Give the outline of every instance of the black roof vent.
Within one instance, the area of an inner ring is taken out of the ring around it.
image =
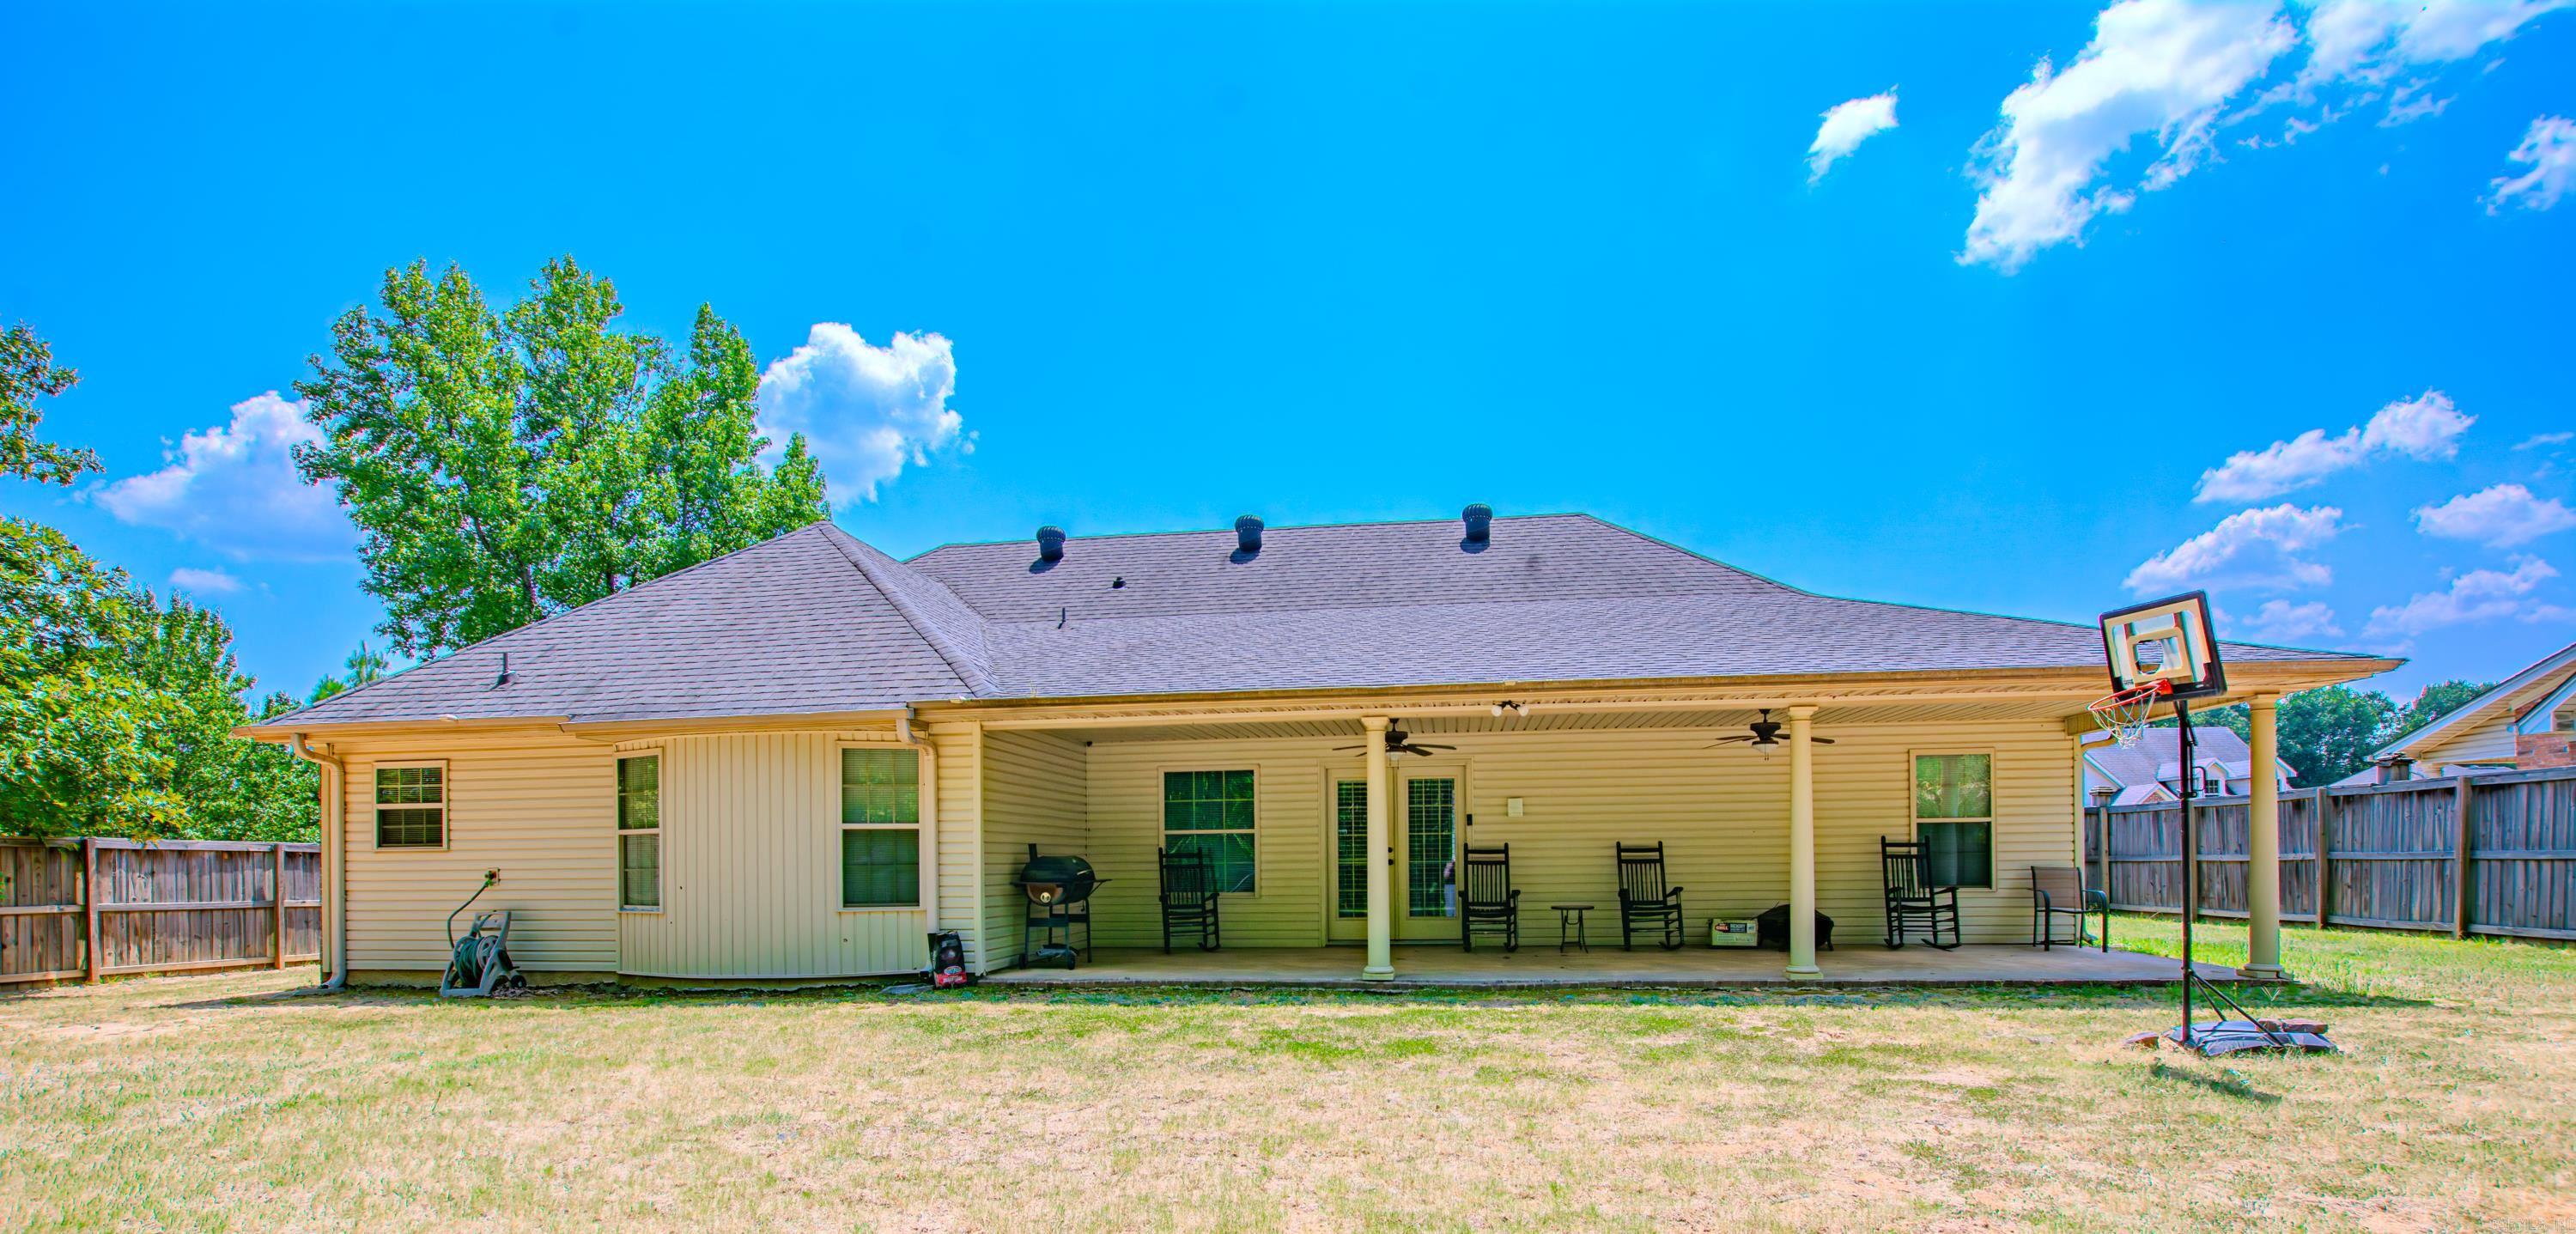
[[[1483,503],[1473,503],[1464,508],[1462,515],[1465,531],[1463,544],[1474,549],[1480,549],[1490,542],[1490,525],[1493,515],[1491,507]]]
[[[1234,526],[1238,539],[1239,556],[1247,557],[1260,552],[1265,524],[1259,517],[1247,514],[1235,520]]]
[[[1036,533],[1040,561],[1053,562],[1063,559],[1066,534],[1061,528],[1050,525],[1040,527]]]

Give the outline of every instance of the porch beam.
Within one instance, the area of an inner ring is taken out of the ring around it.
[[[1392,980],[1392,863],[1394,859],[1391,818],[1390,767],[1384,737],[1391,723],[1387,716],[1362,717],[1364,731],[1368,861],[1367,874],[1366,960],[1360,977],[1367,980]]]
[[[1816,872],[1812,727],[1816,706],[1800,704],[1788,708],[1790,771],[1790,902],[1788,975],[1794,978],[1820,976],[1816,960],[1815,916],[1816,906]]]
[[[2287,976],[2280,962],[2279,792],[2277,774],[2277,696],[2266,694],[2249,699],[2250,741],[2247,900],[2249,924],[2248,962],[2238,972],[2248,979],[2281,980]]]
[[[988,731],[1361,721],[1372,715],[1400,714],[1409,717],[1484,715],[1510,687],[1498,687],[1472,700],[1379,701],[1366,708],[1348,706],[1214,711],[1168,711],[999,715],[981,722]],[[1653,698],[1554,699],[1538,697],[1519,699],[1532,713],[1617,713],[1643,711],[1781,710],[1793,705],[1858,706],[2016,702],[2088,701],[2101,693],[2095,685],[2037,688],[1803,695],[1793,698],[1771,694]]]

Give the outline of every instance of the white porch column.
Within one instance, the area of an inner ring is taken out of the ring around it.
[[[1790,799],[1790,928],[1788,976],[1818,976],[1815,933],[1816,885],[1814,817],[1812,719],[1817,709],[1809,704],[1789,707]]]
[[[2249,926],[2249,959],[2239,974],[2251,979],[2280,979],[2286,976],[2280,962],[2279,794],[2276,766],[2277,755],[2276,696],[2260,694],[2249,701],[2250,729],[2248,910]]]
[[[1367,878],[1366,961],[1360,977],[1369,980],[1391,980],[1395,975],[1392,965],[1392,843],[1390,769],[1384,738],[1390,722],[1386,717],[1363,717],[1366,776],[1367,843]]]

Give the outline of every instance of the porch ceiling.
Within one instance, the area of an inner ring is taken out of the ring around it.
[[[1601,711],[1537,710],[1528,715],[1435,714],[1409,715],[1399,702],[1385,708],[1408,731],[1423,735],[1620,730],[1742,730],[1760,717],[1755,707]],[[1829,735],[1835,726],[2015,720],[2058,720],[2082,710],[2064,699],[2007,699],[1970,703],[1901,703],[1832,705],[1821,708],[1815,722],[1819,735]],[[1084,727],[1069,720],[1066,733],[1096,742],[1156,742],[1253,738],[1356,737],[1364,730],[1357,719]]]

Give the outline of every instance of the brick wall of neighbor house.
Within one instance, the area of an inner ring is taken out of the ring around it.
[[[2519,769],[2550,768],[2576,766],[2576,734],[2550,733],[2546,734],[2521,734],[2517,740],[2516,765]]]

